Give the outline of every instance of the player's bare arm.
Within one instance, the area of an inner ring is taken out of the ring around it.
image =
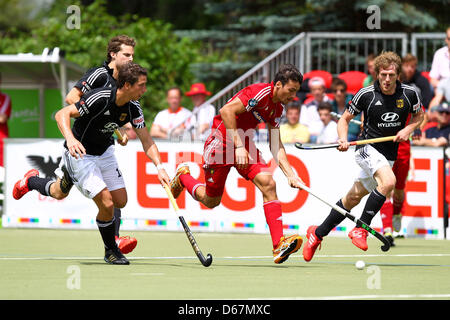
[[[412,115],[409,124],[399,131],[394,139],[394,142],[398,142],[407,141],[415,129],[419,128],[422,123],[424,119],[424,113],[422,109],[417,113]]]
[[[146,127],[142,128],[133,128],[137,136],[142,143],[143,149],[147,156],[154,164],[158,169],[158,178],[161,184],[165,184],[170,185],[170,179],[167,173],[163,167],[161,167],[162,164],[159,151],[155,143],[151,137]]]
[[[304,183],[293,170],[288,160],[284,146],[281,140],[279,129],[269,124],[267,124],[269,132],[270,141],[269,142],[269,146],[274,159],[280,168],[287,178],[288,182],[291,187],[301,189],[301,184],[305,184]]]
[[[65,98],[65,102],[69,105],[78,102],[83,94],[81,90],[75,87],[73,87],[66,96]]]
[[[0,124],[5,123],[7,122],[8,118],[8,116],[7,115],[2,113],[1,115],[0,113]]]
[[[78,156],[83,157],[86,153],[84,146],[74,136],[71,129],[71,123],[70,118],[78,118],[80,115],[77,109],[74,104],[65,107],[59,110],[55,115],[55,119],[57,123],[59,129],[66,141],[68,150],[72,156],[78,159]]]
[[[348,149],[350,145],[348,141],[348,129],[350,121],[355,117],[355,116],[351,114],[348,110],[345,110],[343,114],[339,120],[337,125],[338,137],[339,137],[338,141],[339,145],[338,150],[343,152],[348,150]]]
[[[237,129],[236,116],[246,111],[245,107],[239,98],[236,98],[221,108],[219,112],[222,118],[224,126],[227,130],[227,134],[231,134],[230,138],[231,138],[234,144],[235,152],[236,164],[239,169],[243,169],[247,167],[248,163],[248,153],[242,140]]]

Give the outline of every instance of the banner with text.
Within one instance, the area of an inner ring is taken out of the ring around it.
[[[59,201],[41,195],[34,190],[18,201],[12,198],[12,189],[16,181],[23,177],[24,173],[32,168],[38,169],[43,177],[53,177],[63,150],[63,139],[7,139],[5,144],[6,162],[5,193],[3,227],[64,228],[96,229],[95,219],[97,212],[94,202],[86,198],[74,187],[67,198]],[[142,150],[142,145],[137,141],[130,141],[126,147],[115,146],[120,171],[125,180],[129,203],[122,210],[122,230],[137,230],[182,231],[181,226],[157,177],[157,170]],[[195,201],[185,190],[177,200],[181,212],[193,231],[226,232],[268,233],[268,227],[265,220],[262,195],[252,182],[245,180],[232,168],[228,177],[221,204],[212,210]],[[410,173],[406,188],[405,210],[402,222],[402,234],[437,239],[444,239],[443,218],[443,190],[444,186],[443,153],[442,148],[412,147],[413,169]],[[289,163],[308,186],[328,202],[335,203],[350,189],[360,169],[354,160],[354,147],[347,152],[339,152],[334,149],[310,150],[299,150],[291,145],[286,145]],[[286,234],[296,233],[305,234],[308,226],[321,223],[330,211],[330,207],[306,192],[291,188],[282,172],[275,163],[267,144],[257,144],[264,158],[270,165],[277,185],[277,193],[283,208],[283,223]],[[203,143],[174,143],[157,141],[157,145],[169,176],[173,177],[177,165],[182,162],[189,162],[192,177],[205,181],[202,166]],[[354,227],[354,223],[347,219],[332,231],[331,235],[344,236]],[[358,218],[366,201],[365,197],[351,212]],[[380,231],[382,227],[379,213],[371,225]]]

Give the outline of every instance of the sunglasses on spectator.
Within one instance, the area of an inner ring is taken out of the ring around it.
[[[449,115],[450,113],[450,111],[437,111],[441,114],[444,114]]]

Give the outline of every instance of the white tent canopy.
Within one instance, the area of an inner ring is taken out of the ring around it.
[[[45,108],[44,101],[44,89],[50,88],[54,89],[59,88],[63,100],[61,105],[64,105],[64,98],[68,91],[69,84],[78,80],[85,72],[84,68],[63,58],[60,54],[60,49],[57,47],[51,50],[45,48],[41,54],[37,55],[30,53],[20,53],[13,55],[6,54],[0,55],[0,70],[2,81],[1,88],[6,89],[39,89],[39,95],[40,117],[43,120]],[[40,121],[41,122],[40,137],[44,137],[44,121]]]

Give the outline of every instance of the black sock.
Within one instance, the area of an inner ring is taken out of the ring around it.
[[[365,205],[363,212],[361,216],[360,220],[368,225],[370,225],[371,221],[381,208],[386,200],[386,197],[380,193],[377,189],[374,189],[370,194]]]
[[[113,219],[109,221],[101,221],[97,219],[96,222],[102,238],[106,250],[115,248],[117,245],[115,241],[114,232],[115,234],[115,227],[114,223],[115,219],[113,216]]]
[[[332,209],[327,217],[322,223],[322,224],[318,226],[315,232],[316,236],[320,239],[324,238],[323,237],[328,235],[330,231],[342,222],[345,218],[345,216],[333,209]],[[342,201],[343,200],[339,200],[336,204],[338,206],[342,208],[347,211],[349,211],[343,206]]]
[[[121,209],[117,208],[114,208],[115,226],[115,236],[119,237],[119,231],[121,223]]]
[[[37,176],[33,176],[28,179],[28,186],[29,190],[36,190],[40,193],[45,196],[51,196],[50,193],[50,187],[55,181],[54,179],[50,178],[42,178]]]

